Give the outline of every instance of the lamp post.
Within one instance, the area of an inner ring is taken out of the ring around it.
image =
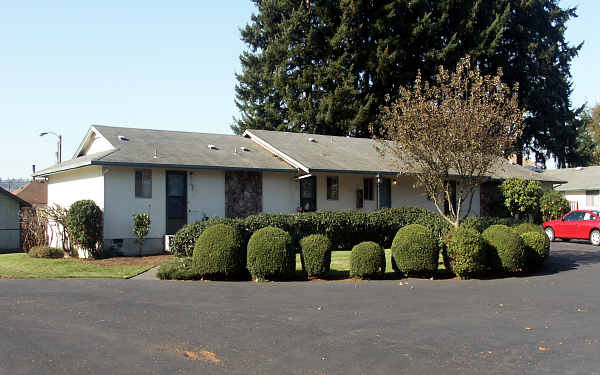
[[[54,132],[48,131],[44,132],[42,132],[38,135],[43,136],[44,136],[48,134],[52,134],[58,138],[57,151],[56,155],[57,159],[57,163],[60,164],[62,161],[62,135],[60,135]]]

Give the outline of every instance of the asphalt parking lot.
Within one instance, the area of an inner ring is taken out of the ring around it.
[[[79,279],[75,280],[0,280],[0,374],[316,374],[600,374],[600,249],[584,243],[557,243],[552,244],[551,256],[543,273],[534,276],[489,280],[410,280],[265,283],[185,282],[142,280]]]

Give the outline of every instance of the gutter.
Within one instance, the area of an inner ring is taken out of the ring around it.
[[[306,173],[311,173],[310,169],[286,154],[276,148],[269,143],[263,140],[259,137],[251,133],[250,131],[246,130],[243,134],[243,136],[248,137],[253,141],[267,150],[272,153],[278,156],[285,161],[295,167],[302,170]]]

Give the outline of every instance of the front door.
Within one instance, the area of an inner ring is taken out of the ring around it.
[[[300,179],[300,204],[302,208],[303,212],[311,212],[317,210],[316,203],[316,176],[311,176]]]
[[[166,171],[166,232],[170,235],[174,234],[187,223],[187,176],[186,172],[172,171]]]
[[[383,178],[381,182],[381,183],[378,184],[379,192],[379,208],[390,208],[391,206],[391,180],[388,178]]]

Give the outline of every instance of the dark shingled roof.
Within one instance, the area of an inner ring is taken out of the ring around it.
[[[283,154],[297,162],[311,172],[368,173],[397,173],[398,166],[394,156],[388,153],[382,158],[376,147],[378,142],[372,139],[334,136],[248,129],[246,135],[273,146]],[[549,182],[557,182],[556,179],[530,170],[521,166],[512,164],[507,160],[501,159],[490,177],[501,180],[512,177]]]
[[[118,165],[143,167],[203,169],[260,170],[267,171],[290,172],[294,174],[297,170],[263,149],[251,140],[241,136],[158,130],[102,126],[95,126],[91,127],[101,134],[115,149],[74,158],[36,173],[35,176],[41,176],[89,165]],[[210,149],[208,145],[215,145],[218,149]],[[120,136],[128,139],[123,141]],[[247,151],[241,150],[243,146]]]

